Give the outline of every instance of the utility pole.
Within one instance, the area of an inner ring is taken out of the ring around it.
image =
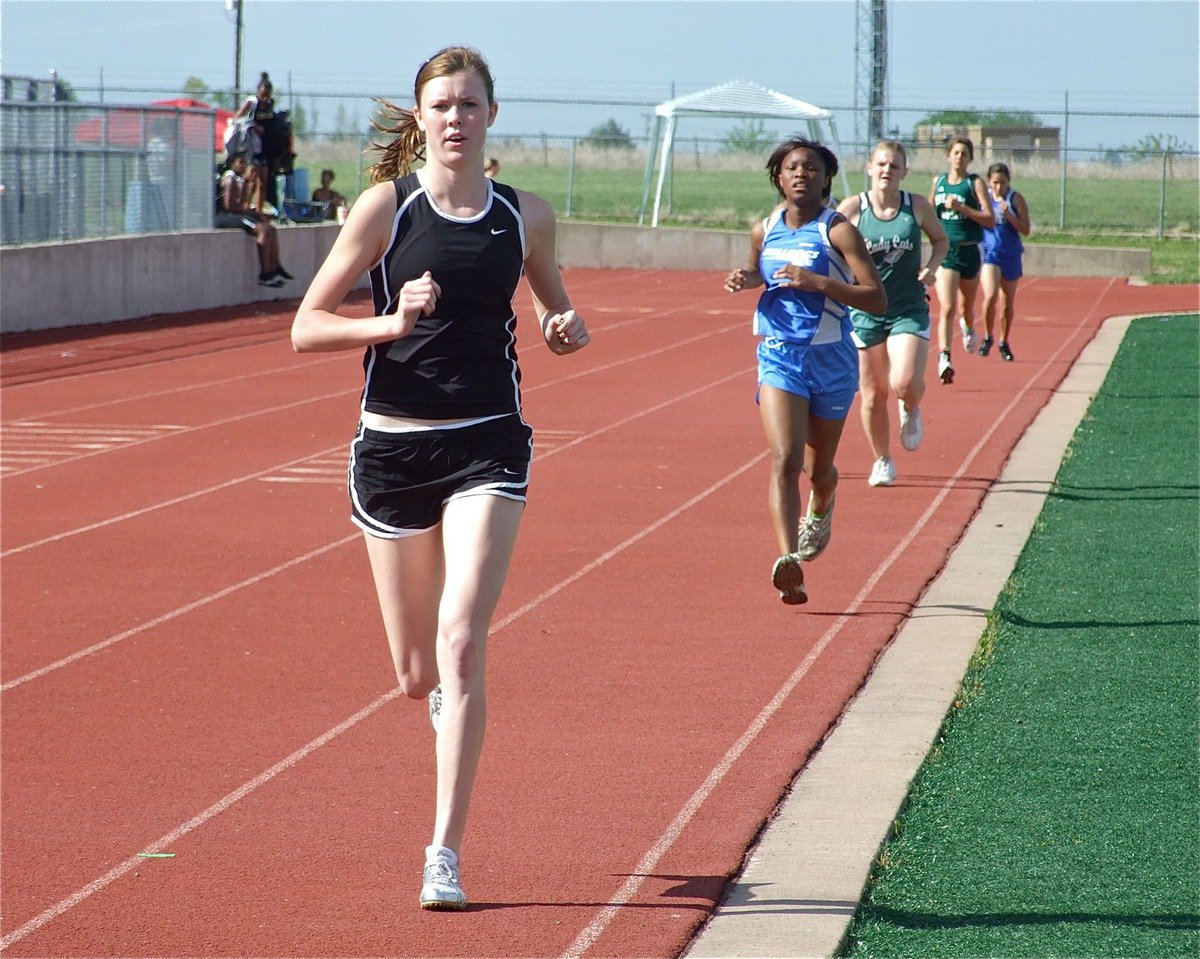
[[[884,137],[886,121],[887,55],[887,18],[885,0],[856,0],[856,38],[855,47],[856,69],[855,100],[855,135],[857,143],[863,151],[869,152],[872,144]]]
[[[886,89],[888,60],[887,52],[887,22],[885,6],[885,0],[872,0],[871,8],[874,44],[870,91],[870,112],[869,116],[870,138],[874,142],[883,139],[885,134]]]
[[[244,23],[243,12],[243,0],[226,0],[226,8],[229,9],[231,4],[236,10],[235,70],[234,77],[234,98],[232,107],[235,111],[241,103]]]

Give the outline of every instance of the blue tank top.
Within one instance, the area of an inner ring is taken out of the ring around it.
[[[797,290],[784,285],[773,276],[780,267],[795,264],[821,275],[852,283],[853,275],[845,261],[830,243],[828,232],[839,213],[824,207],[817,218],[794,230],[787,225],[783,210],[776,211],[764,221],[765,232],[758,266],[767,287],[760,296],[754,319],[754,333],[759,336],[774,337],[794,343],[818,345],[837,342],[849,337],[851,326],[848,310],[845,305],[820,293]]]
[[[1006,256],[1019,255],[1024,251],[1020,233],[1000,214],[998,207],[1001,200],[997,200],[989,191],[989,196],[997,226],[983,230],[983,248],[986,253],[998,253]],[[1010,189],[1002,200],[1008,203],[1011,209],[1015,192]]]

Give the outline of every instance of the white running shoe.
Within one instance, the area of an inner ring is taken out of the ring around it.
[[[875,460],[868,482],[871,487],[886,486],[891,486],[896,478],[896,470],[894,462],[890,457],[885,457]]]
[[[429,717],[435,733],[438,733],[443,697],[442,690],[440,684],[430,692],[427,701],[428,705]]]
[[[971,354],[975,352],[978,344],[977,334],[973,328],[967,326],[965,319],[960,319],[960,326],[962,333],[962,340],[965,353]]]
[[[772,575],[772,584],[779,592],[781,601],[788,605],[801,605],[806,603],[808,599],[799,553],[789,553],[778,558],[773,566]]]
[[[919,406],[910,411],[906,410],[903,401],[899,401],[900,439],[904,448],[909,451],[915,451],[921,444],[924,431],[922,415]]]
[[[943,385],[948,385],[953,383],[954,377],[954,372],[949,351],[948,350],[939,352],[938,367],[938,374]]]
[[[816,558],[825,550],[831,539],[832,514],[835,503],[831,502],[824,515],[818,518],[810,512],[802,519],[799,529],[798,547],[797,552],[803,561],[810,561]]]
[[[468,899],[460,883],[458,857],[453,851],[444,847],[429,846],[426,850],[427,861],[423,873],[423,883],[420,895],[420,905],[422,909],[439,910],[462,910],[468,905]]]

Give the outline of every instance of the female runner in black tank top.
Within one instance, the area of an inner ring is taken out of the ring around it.
[[[418,70],[411,112],[387,105],[398,123],[381,131],[396,135],[372,171],[374,184],[359,197],[298,310],[291,339],[296,351],[365,350],[366,379],[356,451],[413,441],[407,459],[432,442],[439,458],[465,463],[475,472],[438,478],[447,491],[432,503],[405,487],[410,463],[381,457],[351,483],[355,521],[366,530],[365,540],[399,684],[407,697],[429,700],[437,734],[437,803],[432,839],[427,849],[420,901],[422,908],[461,909],[466,903],[459,876],[458,857],[486,725],[484,667],[487,632],[505,580],[524,505],[524,483],[512,461],[479,463],[479,430],[529,454],[529,432],[521,417],[511,300],[523,269],[547,346],[558,355],[573,353],[589,343],[587,327],[571,306],[555,258],[555,217],[549,205],[539,197],[492,182],[484,173],[486,133],[497,113],[490,70],[478,51],[454,46],[437,53]],[[336,313],[358,278],[370,271],[376,315],[359,319]],[[427,160],[418,174],[409,173],[414,159]],[[420,509],[439,512],[421,519]]]

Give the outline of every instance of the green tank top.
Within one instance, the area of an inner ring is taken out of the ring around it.
[[[888,299],[887,318],[927,314],[926,289],[916,278],[921,268],[921,243],[922,231],[913,211],[912,194],[902,190],[899,210],[891,219],[881,220],[874,213],[867,193],[860,194],[860,210],[858,227],[881,278]]]
[[[958,195],[969,208],[981,210],[974,185],[978,175],[971,173],[961,183],[949,184],[947,174],[943,174],[938,178],[935,191],[934,204],[951,246],[977,244],[982,242],[982,227],[962,213],[953,211],[946,207],[946,198],[952,194]]]

